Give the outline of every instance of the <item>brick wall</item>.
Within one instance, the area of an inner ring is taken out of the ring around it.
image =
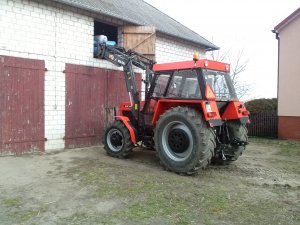
[[[93,14],[84,11],[45,0],[0,0],[0,55],[4,55],[11,56],[44,60],[47,70],[45,73],[45,136],[47,140],[45,148],[48,151],[64,148],[65,124],[65,76],[64,72],[66,63],[108,68],[109,69],[121,69],[106,61],[93,58],[93,46],[94,18],[102,22],[106,22],[120,26],[125,24],[121,21]],[[199,49],[186,43],[179,43],[172,39],[162,36],[158,36],[156,46],[157,62],[164,62],[191,59],[193,52]],[[122,38],[121,29],[119,29],[119,37],[122,44]]]
[[[165,35],[157,35],[156,46],[156,60],[158,63],[173,62],[180,61],[191,60],[194,52],[198,52],[200,56],[200,57],[204,58],[205,56],[205,52],[198,47],[191,44],[183,41],[179,42],[172,38],[164,36]]]
[[[5,55],[28,58],[45,60],[47,70],[45,74],[45,136],[47,140],[45,148],[47,150],[64,148],[65,124],[65,77],[64,72],[66,63],[78,64],[104,68],[119,69],[111,64],[102,60],[93,59],[93,47],[94,18],[86,13],[76,9],[47,1],[0,0],[0,14],[1,18],[0,29],[2,30],[0,38],[0,55]],[[99,20],[104,20],[100,16]]]

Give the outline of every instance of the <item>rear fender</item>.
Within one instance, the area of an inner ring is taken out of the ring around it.
[[[215,101],[197,100],[183,100],[185,99],[180,100],[164,99],[159,99],[155,107],[154,114],[152,121],[152,125],[156,126],[156,123],[160,116],[161,115],[167,110],[173,107],[181,106],[184,107],[190,107],[195,109],[203,114],[204,118],[208,123],[210,127],[216,126],[220,126],[222,123],[218,109]]]
[[[239,121],[243,124],[246,124],[249,118],[250,117],[248,117],[250,113],[249,112],[246,108],[244,104],[244,102],[236,101],[231,101],[226,108],[222,116],[222,120],[241,120]]]
[[[135,145],[136,143],[136,134],[134,128],[131,124],[129,118],[125,116],[116,116],[115,119],[118,120],[122,121],[126,127],[129,131],[131,140]]]

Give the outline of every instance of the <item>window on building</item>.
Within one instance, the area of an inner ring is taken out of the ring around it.
[[[116,41],[114,42],[118,43],[118,27],[103,23],[96,21],[94,21],[94,35],[103,35],[107,36],[109,42],[110,41]]]

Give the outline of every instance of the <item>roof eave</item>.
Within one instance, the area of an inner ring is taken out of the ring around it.
[[[282,21],[276,26],[274,28],[275,31],[279,31],[289,24],[291,22],[300,15],[300,7],[296,10]]]

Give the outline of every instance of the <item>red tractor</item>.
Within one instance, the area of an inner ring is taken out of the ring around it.
[[[104,146],[108,155],[121,158],[128,156],[134,147],[141,146],[156,150],[162,165],[168,170],[183,174],[191,174],[213,162],[218,163],[229,163],[236,160],[244,151],[248,141],[246,125],[249,113],[245,107],[244,103],[238,100],[229,74],[230,70],[229,64],[203,59],[199,60],[195,54],[193,60],[173,63],[157,64],[132,51],[114,47],[110,47],[103,44],[98,47],[98,57],[105,59],[119,66],[123,66],[126,84],[130,97],[130,102],[123,102],[119,110],[119,115],[115,117],[115,121],[105,129]],[[145,88],[145,99],[141,101],[141,96],[137,89],[133,69],[133,65],[146,71]]]

